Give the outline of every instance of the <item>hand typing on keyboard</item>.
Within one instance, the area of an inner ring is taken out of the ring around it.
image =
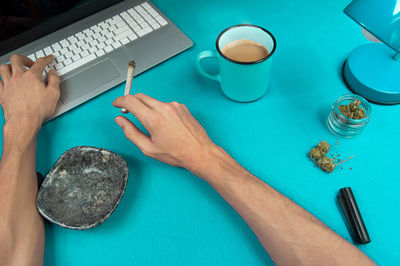
[[[48,81],[47,86],[43,81],[42,74],[47,65],[51,63],[54,57],[50,56],[43,57],[38,59],[34,62],[25,56],[17,55],[12,55],[10,61],[10,65],[0,65],[0,75],[2,79],[0,82],[0,103],[3,110],[6,125],[8,129],[12,128],[12,133],[19,137],[19,141],[26,141],[36,135],[43,122],[47,119],[54,113],[60,94],[59,84],[60,80],[57,73],[54,69],[48,72]]]

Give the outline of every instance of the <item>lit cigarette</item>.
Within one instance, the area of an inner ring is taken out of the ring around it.
[[[133,78],[134,76],[135,65],[135,61],[131,61],[130,63],[129,61],[128,67],[126,83],[124,96],[129,95],[131,90]],[[121,112],[124,113],[128,113],[128,112],[125,108],[121,108]]]

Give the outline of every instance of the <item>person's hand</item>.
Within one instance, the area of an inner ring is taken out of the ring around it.
[[[204,129],[190,113],[185,105],[176,102],[164,103],[141,93],[119,97],[113,103],[114,107],[124,108],[137,117],[149,132],[150,137],[139,130],[133,123],[123,116],[116,117],[115,121],[123,130],[127,138],[133,142],[145,155],[169,164],[175,166],[183,167],[191,170],[195,165],[200,163],[215,146],[208,136]]]
[[[19,55],[14,55],[10,57],[11,65],[0,65],[0,75],[2,79],[0,82],[0,104],[2,107],[6,124],[18,126],[19,131],[27,128],[34,130],[38,130],[44,121],[49,118],[54,113],[60,94],[59,84],[60,80],[56,71],[51,69],[48,74],[48,84],[46,85],[42,79],[42,73],[46,66],[53,60],[53,56],[49,56],[37,59],[35,63],[27,57]],[[30,69],[28,71],[25,67]]]

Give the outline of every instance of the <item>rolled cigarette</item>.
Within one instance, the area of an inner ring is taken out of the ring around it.
[[[135,61],[131,61],[130,63],[129,61],[128,67],[126,83],[125,89],[124,96],[129,95],[131,90],[135,67],[136,66]],[[121,108],[121,112],[124,113],[128,113],[128,112],[125,108]]]

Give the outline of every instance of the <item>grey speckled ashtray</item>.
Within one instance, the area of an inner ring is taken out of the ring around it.
[[[93,147],[79,146],[66,151],[58,160],[47,175],[41,186],[37,196],[37,207],[42,216],[54,223],[63,227],[73,229],[86,229],[94,227],[106,220],[114,210],[120,201],[127,185],[128,175],[128,168],[124,159],[119,155],[103,149]]]

